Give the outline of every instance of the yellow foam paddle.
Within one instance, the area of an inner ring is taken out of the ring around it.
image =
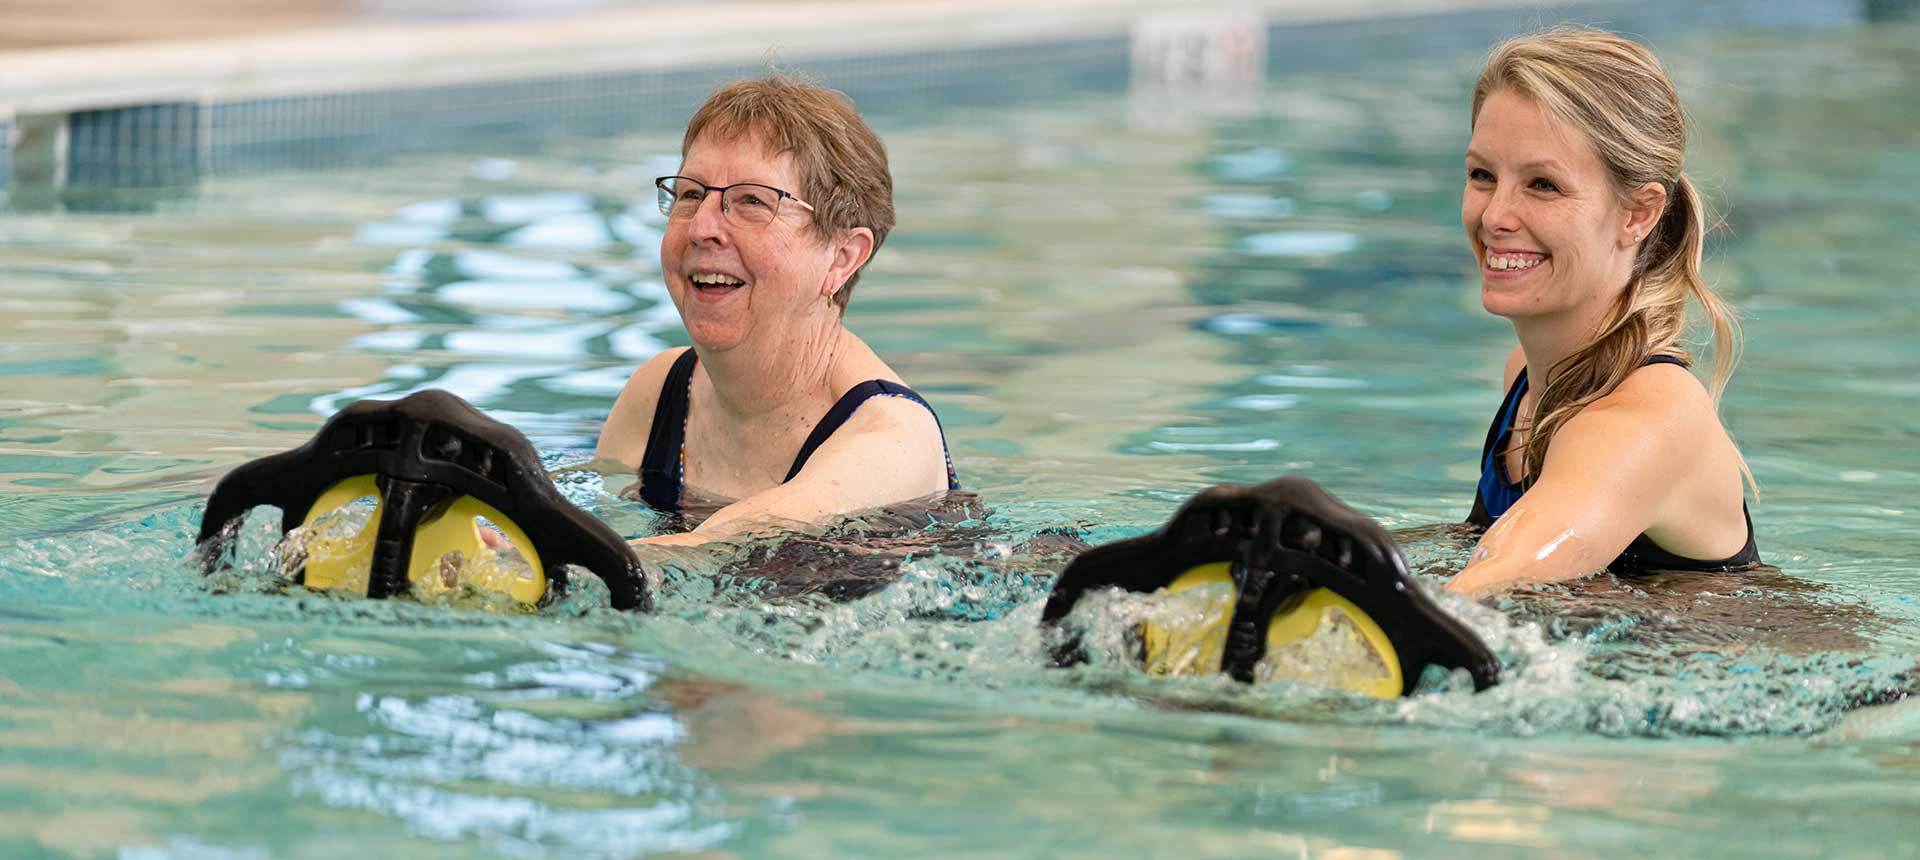
[[[518,602],[529,605],[537,604],[545,590],[545,578],[539,557],[527,535],[513,522],[495,508],[470,496],[461,496],[451,503],[444,514],[425,523],[416,531],[409,569],[409,579],[417,593],[436,595],[453,589],[441,574],[441,558],[458,550],[463,560],[457,580],[488,592],[505,594]],[[482,541],[478,518],[484,518],[498,527],[531,567],[530,572],[482,562],[497,552]]]
[[[525,532],[497,509],[471,496],[460,496],[441,513],[415,530],[407,576],[416,594],[437,595],[454,589],[442,575],[441,560],[450,553],[459,552],[461,560],[458,580],[488,592],[505,594],[519,603],[536,605],[546,590],[545,572],[538,554]],[[344,588],[365,594],[384,499],[373,475],[359,475],[336,483],[323,492],[310,509],[302,525],[310,527],[320,518],[362,498],[373,496],[378,502],[368,522],[352,536],[319,538],[309,543],[304,576],[306,587],[318,589]],[[499,565],[480,562],[492,551],[480,536],[478,518],[484,518],[498,527],[531,567],[531,574]]]
[[[1375,620],[1352,602],[1325,587],[1310,591],[1298,605],[1277,612],[1268,628],[1266,654],[1255,669],[1255,681],[1286,680],[1335,686],[1382,699],[1398,698],[1403,688],[1401,662],[1393,643]],[[1308,639],[1325,640],[1309,644]],[[1310,647],[1311,653],[1300,653]]]
[[[367,591],[372,552],[379,520],[379,506],[361,529],[349,536],[331,536],[309,540],[307,548],[308,557],[304,566],[303,581],[307,588],[323,590],[345,588],[364,595]],[[348,478],[331,485],[311,506],[302,523],[302,528],[311,529],[320,518],[369,495],[380,501],[381,495],[374,476],[368,474]]]
[[[1188,570],[1165,587],[1164,592],[1175,594],[1201,588],[1214,587],[1201,606],[1192,607],[1200,612],[1197,618],[1171,619],[1177,622],[1192,621],[1165,626],[1150,621],[1143,623],[1141,631],[1144,648],[1146,672],[1155,677],[1206,674],[1219,672],[1236,593],[1228,562],[1220,562],[1197,566]]]
[[[1379,698],[1396,698],[1402,693],[1403,681],[1397,651],[1383,629],[1353,602],[1325,588],[1315,588],[1296,603],[1278,610],[1267,628],[1266,654],[1255,669],[1255,681],[1284,680],[1339,687]],[[1214,590],[1197,605],[1182,607],[1193,614],[1141,624],[1146,672],[1156,677],[1219,672],[1237,593],[1228,562],[1218,562],[1192,567],[1163,589],[1170,594],[1210,587]]]

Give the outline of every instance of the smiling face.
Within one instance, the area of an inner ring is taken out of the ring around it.
[[[740,226],[722,214],[720,194],[708,194],[690,218],[669,218],[661,244],[662,276],[693,342],[704,350],[725,351],[787,331],[808,314],[837,315],[827,298],[845,277],[836,268],[836,252],[810,228],[810,212],[790,199],[783,202],[773,222],[761,227]],[[785,153],[772,153],[756,134],[720,137],[703,133],[688,149],[679,174],[716,188],[749,181],[800,195],[802,184],[796,164]]]
[[[1462,203],[1462,220],[1481,267],[1483,307],[1496,315],[1518,319],[1572,314],[1597,318],[1631,281],[1637,220],[1617,195],[1612,178],[1588,139],[1576,128],[1556,118],[1536,101],[1503,87],[1490,93],[1481,105],[1466,156],[1467,181]]]

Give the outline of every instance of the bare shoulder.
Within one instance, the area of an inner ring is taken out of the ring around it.
[[[866,500],[874,504],[888,503],[946,489],[947,483],[946,459],[941,429],[930,406],[911,397],[892,394],[875,394],[862,401],[807,465],[811,471],[817,462],[823,472],[839,472],[853,478],[876,496]],[[906,381],[858,338],[847,332],[848,353],[841,364],[836,386],[846,392],[865,382],[879,380],[906,387]]]
[[[1717,412],[1705,387],[1686,368],[1669,364],[1656,364],[1636,369],[1614,391],[1586,406],[1566,422],[1554,442],[1554,447],[1594,453],[1610,458],[1631,457],[1646,463],[1681,468],[1698,452],[1701,442],[1721,433]]]
[[[1516,345],[1512,350],[1507,358],[1504,366],[1501,387],[1503,393],[1511,388],[1518,375],[1526,366],[1526,358],[1522,347]]]
[[[898,436],[905,440],[939,438],[939,426],[930,407],[908,397],[895,395],[876,395],[863,402],[843,426],[843,431],[850,436]]]
[[[1526,351],[1515,345],[1512,352],[1507,354],[1507,367],[1500,371],[1500,388],[1501,392],[1513,387],[1513,379],[1526,369]]]
[[[613,459],[637,468],[644,456],[647,438],[665,379],[674,364],[689,348],[676,348],[663,351],[642,364],[629,378],[613,406],[603,428],[596,449],[596,456]]]
[[[836,436],[846,435],[850,437],[898,434],[904,440],[938,438],[939,429],[929,407],[904,396],[876,395],[861,403]],[[842,393],[868,381],[878,380],[905,386],[909,385],[879,355],[849,331],[845,337],[850,350],[837,371],[836,386]]]
[[[1541,474],[1565,480],[1571,498],[1580,498],[1627,528],[1621,535],[1621,546],[1635,534],[1645,534],[1669,550],[1702,558],[1721,558],[1739,549],[1746,533],[1742,502],[1742,467],[1738,451],[1720,423],[1715,405],[1704,385],[1685,368],[1667,363],[1638,368],[1611,393],[1586,406],[1565,423],[1551,445]]]
[[[876,395],[863,401],[846,422],[825,441],[803,470],[801,476],[836,485],[840,494],[860,507],[888,504],[947,490],[948,473],[944,442],[937,420],[928,407],[906,396]]]
[[[1678,365],[1662,363],[1637,368],[1610,394],[1596,401],[1583,411],[1647,422],[1664,429],[1679,429],[1710,424],[1718,426],[1718,416],[1710,394],[1689,369]]]

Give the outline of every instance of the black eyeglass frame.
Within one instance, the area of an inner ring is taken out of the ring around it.
[[[779,201],[792,200],[811,213],[817,211],[812,204],[784,190],[761,183],[749,182],[734,183],[726,186],[711,186],[690,177],[675,175],[656,177],[654,184],[662,194],[657,200],[662,215],[670,219],[678,199],[678,192],[667,186],[668,181],[679,180],[701,187],[703,194],[702,203],[706,195],[716,193],[720,195],[722,212],[732,218],[727,206],[726,195],[731,189],[745,187],[764,189],[775,194],[776,204],[772,217],[777,218]]]

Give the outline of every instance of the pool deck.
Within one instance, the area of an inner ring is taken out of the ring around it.
[[[1128,32],[1145,20],[1200,22],[1252,17],[1267,24],[1326,22],[1512,8],[1518,24],[1569,4],[1504,0],[1030,0],[742,0],[689,4],[647,0],[559,0],[536,4],[528,0],[195,0],[157,5],[120,0],[0,0],[0,118],[175,101],[246,98],[560,75],[726,63],[804,63],[813,58],[1043,41],[1092,32]]]
[[[0,19],[7,23],[0,31],[0,53],[25,50],[234,37],[329,27],[398,24],[425,25],[467,21],[551,18],[599,12],[664,6],[676,0],[401,0],[175,0],[162,4],[130,0],[0,0]]]

